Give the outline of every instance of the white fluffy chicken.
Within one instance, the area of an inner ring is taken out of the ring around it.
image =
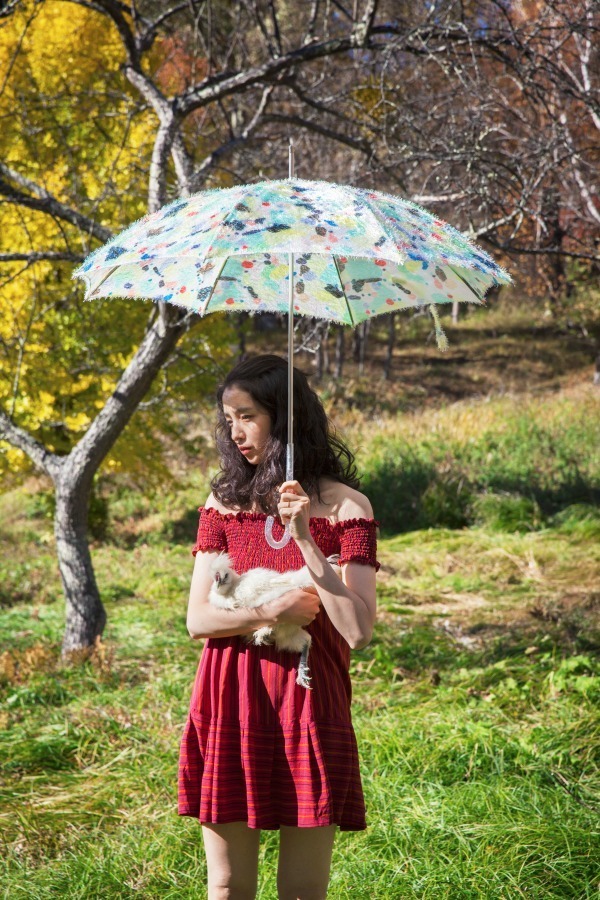
[[[241,575],[233,571],[229,554],[223,553],[209,566],[214,581],[207,597],[212,604],[223,609],[254,608],[273,601],[291,589],[313,586],[307,565],[298,570],[281,573],[262,567],[252,569]],[[257,645],[275,643],[277,649],[300,653],[300,658],[296,683],[310,690],[310,677],[308,663],[308,656],[312,637],[300,626],[290,623],[281,623],[271,627],[263,627],[245,638]],[[341,569],[336,563],[340,556],[332,556],[327,559],[333,566],[337,574],[341,578]]]

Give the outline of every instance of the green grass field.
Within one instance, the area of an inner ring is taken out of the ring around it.
[[[376,409],[376,428],[365,429],[355,406],[338,411],[348,437],[357,445],[366,488],[382,526],[378,583],[379,615],[373,643],[353,655],[354,715],[368,810],[368,831],[337,837],[329,897],[340,898],[589,900],[600,897],[600,439],[599,393],[583,370],[568,369],[531,389],[532,342],[524,341],[520,360],[528,390],[445,398],[418,408],[409,390],[394,409]],[[94,540],[93,558],[108,617],[107,630],[91,657],[80,666],[62,666],[59,654],[64,615],[47,500],[38,481],[7,492],[0,499],[0,623],[5,650],[0,654],[1,894],[11,900],[53,898],[204,898],[205,871],[198,822],[175,815],[178,747],[201,646],[186,635],[185,617],[197,507],[206,497],[206,471],[199,469],[185,484],[151,496],[112,488],[102,539]],[[276,833],[263,834],[260,900],[275,899]],[[398,351],[399,367],[418,348],[408,343]],[[349,383],[356,398],[363,389],[359,378]]]

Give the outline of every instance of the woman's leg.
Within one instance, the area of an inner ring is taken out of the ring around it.
[[[236,822],[222,825],[202,823],[202,828],[208,871],[208,900],[254,900],[257,888],[258,862],[260,830],[249,828],[245,822]]]
[[[279,900],[322,900],[326,899],[334,839],[337,825],[310,828],[281,826],[280,848],[277,880]]]

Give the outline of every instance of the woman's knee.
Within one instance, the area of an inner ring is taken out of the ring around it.
[[[208,876],[208,900],[255,900],[258,876],[258,857],[260,832],[249,828],[245,823],[231,823],[227,825],[203,825],[203,835],[206,855]]]
[[[327,884],[317,882],[313,883],[309,879],[304,879],[297,884],[286,882],[285,884],[278,887],[278,900],[326,900],[327,894]]]
[[[257,883],[251,879],[236,879],[223,875],[216,874],[208,878],[208,900],[252,900],[256,897]]]
[[[335,825],[304,829],[281,826],[280,851],[277,882],[279,900],[324,900],[327,894],[333,845],[336,829]]]

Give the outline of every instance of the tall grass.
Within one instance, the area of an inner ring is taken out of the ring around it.
[[[388,534],[428,527],[460,527],[476,524],[508,531],[526,531],[547,526],[554,516],[575,505],[583,506],[578,515],[595,520],[594,530],[600,535],[597,508],[600,498],[600,417],[597,398],[592,387],[574,397],[526,399],[510,396],[455,405],[420,415],[408,415],[399,420],[382,420],[376,436],[361,450],[360,468],[367,473],[362,484]]]
[[[598,699],[600,695],[600,670],[592,660],[580,654],[575,664],[566,665],[553,645],[535,660],[520,652],[486,662],[485,655],[466,651],[429,625],[405,633],[401,658],[411,665],[399,680],[391,655],[376,652],[390,637],[382,624],[375,645],[354,657],[354,679],[357,689],[355,720],[370,823],[367,833],[337,837],[330,897],[362,897],[367,884],[369,897],[522,897],[578,898],[598,896]],[[12,727],[3,733],[3,891],[9,898],[202,897],[205,875],[197,822],[177,819],[174,812],[176,756],[197,651],[187,645],[180,625],[168,637],[164,616],[150,610],[122,609],[120,644],[128,634],[130,645],[145,633],[145,646],[103,660],[96,657],[79,671],[48,666],[22,684],[12,684],[7,698]],[[277,835],[264,835],[260,898],[273,898]],[[428,673],[435,664],[442,682],[434,687]]]
[[[509,396],[380,421],[378,433],[360,441],[359,467],[368,473],[364,486],[385,529],[379,546],[378,619],[373,643],[353,656],[354,715],[370,824],[366,833],[337,835],[329,897],[446,900],[591,900],[600,896],[600,662],[600,523],[598,512],[600,422],[594,393],[583,388],[577,393],[517,402]],[[11,900],[205,897],[206,876],[198,822],[176,816],[177,753],[200,649],[184,629],[197,506],[206,498],[206,475],[200,472],[186,489],[151,498],[125,489],[111,499],[92,553],[108,616],[108,628],[87,662],[66,667],[58,658],[64,614],[47,502],[18,490],[0,497],[0,627],[4,639],[0,655],[0,895]],[[274,899],[278,834],[265,833],[261,845],[260,900]]]

